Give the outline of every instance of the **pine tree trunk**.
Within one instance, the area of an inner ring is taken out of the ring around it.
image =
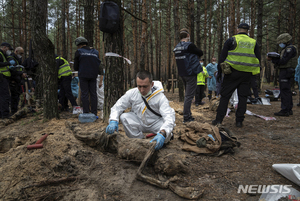
[[[85,1],[84,12],[84,36],[88,41],[88,45],[92,47],[94,46],[94,0],[87,0]]]
[[[214,0],[210,0],[210,6],[209,11],[210,9],[209,20],[209,26],[208,31],[209,29],[208,36],[208,58],[211,59],[211,48],[214,44],[211,43],[212,35],[211,27],[212,23],[213,9],[213,3],[212,1]]]
[[[205,9],[204,13],[205,11],[204,18],[204,24],[203,22],[204,30],[203,41],[203,45],[204,49],[202,50],[203,52],[203,57],[204,61],[207,61],[207,54],[206,50],[207,44],[207,13],[208,3],[207,1],[209,0],[205,0]]]
[[[69,52],[68,50],[69,55],[69,57],[68,55],[69,60],[73,60],[72,45],[73,43],[71,35],[70,26],[70,21],[69,6],[69,2],[70,4],[69,0],[66,0],[66,7],[67,11],[66,9],[67,30],[67,35],[69,43]]]
[[[54,45],[46,35],[47,6],[48,0],[30,0],[31,6],[31,26],[33,41],[33,48],[35,51],[35,58],[39,64],[42,73],[43,83],[43,97],[44,103],[43,105],[44,119],[50,119],[59,117],[58,113],[57,98],[57,84],[58,80],[57,79],[58,71],[54,57]]]
[[[159,70],[158,59],[158,53],[159,55],[158,47],[159,43],[158,42],[158,19],[157,15],[154,15],[155,20],[154,24],[155,24],[154,28],[155,32],[154,30],[155,44],[155,66],[154,79],[155,79],[159,80],[160,78]],[[155,4],[154,7],[154,13],[157,13],[157,4]]]
[[[61,26],[62,24],[61,33],[61,38],[62,42],[61,40],[62,50],[62,54],[61,54],[63,58],[67,59],[68,55],[67,57],[67,51],[66,47],[67,49],[66,40],[65,21],[66,5],[65,0],[61,0],[62,11],[61,18],[62,19]]]
[[[137,48],[137,23],[135,18],[133,16],[132,19],[132,24],[133,40],[133,69],[134,67],[133,74],[134,78],[137,73],[138,69],[138,65]],[[131,0],[131,11],[134,15],[135,14],[136,8],[136,4],[135,0]]]
[[[263,22],[263,5],[264,1],[262,0],[260,1],[258,1],[258,7],[257,24],[257,44],[259,45],[260,53],[262,49],[263,30],[262,32]],[[260,89],[261,83],[262,82],[264,78],[259,76],[258,79],[258,85]],[[265,63],[261,62],[262,71],[266,69],[265,68],[263,65]],[[261,75],[263,74],[261,71]]]
[[[15,16],[14,11],[14,0],[11,0],[11,13],[12,27],[12,35],[13,43],[12,44],[15,49],[15,28],[14,30],[15,25],[14,20]]]
[[[238,28],[237,27],[240,23],[240,0],[235,0],[236,6],[237,6],[236,9],[236,27],[234,28]]]
[[[167,38],[166,37],[167,41],[167,64],[166,79],[168,92],[170,92],[171,86],[171,82],[169,82],[169,79],[171,79],[171,36],[171,8],[172,7],[168,6],[167,11],[167,28],[166,32]],[[171,4],[171,0],[169,0],[168,3],[170,6]]]
[[[251,0],[251,20],[250,33],[250,37],[253,38],[254,38],[254,30],[255,26],[256,14],[256,0]]]
[[[220,4],[219,6],[221,7],[220,10],[221,15],[220,20],[220,24],[218,34],[219,32],[219,38],[218,53],[218,58],[220,58],[221,50],[222,52],[223,42],[223,26],[224,22],[223,24],[224,14],[224,0],[221,0]]]
[[[104,121],[109,118],[110,110],[111,108],[122,95],[124,95],[124,73],[123,75],[124,64],[123,59],[118,57],[106,57],[105,80],[105,89],[104,111]],[[123,28],[120,24],[118,31],[112,34],[104,34],[105,46],[105,52],[112,52],[116,53],[120,55],[124,55],[123,48],[122,33],[123,35]],[[113,0],[120,6],[121,6],[121,0]],[[121,23],[123,17],[120,13],[120,21]]]
[[[154,57],[153,40],[153,27],[152,10],[152,5],[150,1],[149,8],[149,14],[150,30],[149,36],[150,50],[150,65],[149,69],[152,74],[154,78]]]
[[[145,70],[145,50],[146,52],[145,47],[147,32],[147,24],[143,22],[142,25],[141,39],[140,52],[140,70]],[[142,20],[147,21],[146,7],[146,0],[142,0]]]
[[[188,1],[189,5],[188,16],[189,21],[190,37],[190,41],[194,43],[195,42],[194,31],[194,0],[190,0]]]
[[[229,25],[229,37],[232,37],[235,33],[235,28],[236,30],[235,23],[235,2],[234,0],[230,0],[230,10]]]
[[[202,41],[201,36],[201,19],[200,21],[201,17],[201,6],[202,0],[197,0],[197,13],[196,28],[196,46],[201,49],[201,39]]]
[[[174,24],[174,33],[175,39],[174,37],[175,43],[176,43],[174,47],[176,46],[176,45],[180,40],[180,32],[179,34],[180,29],[180,25],[179,10],[179,0],[174,0],[173,5]],[[177,80],[178,84],[179,92],[179,101],[182,102],[184,101],[184,88],[182,80],[180,76],[176,73]],[[175,57],[173,57],[174,59],[175,61]],[[177,71],[177,68],[176,69]]]

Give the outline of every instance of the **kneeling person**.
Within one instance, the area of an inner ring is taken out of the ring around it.
[[[129,90],[121,97],[111,109],[111,112],[109,120],[110,122],[106,129],[106,133],[111,134],[116,130],[118,131],[119,118],[123,125],[127,136],[131,138],[144,138],[143,132],[150,133],[157,133],[157,134],[152,141],[156,141],[156,150],[162,148],[163,144],[169,141],[172,135],[172,131],[175,125],[175,111],[170,107],[168,99],[165,97],[163,88],[161,82],[157,81],[152,81],[153,79],[151,73],[147,71],[141,71],[137,73],[136,78],[137,87]],[[131,107],[131,111],[127,113],[123,113],[123,111]]]

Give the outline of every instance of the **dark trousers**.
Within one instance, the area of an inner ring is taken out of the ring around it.
[[[88,113],[90,112],[89,103],[89,96],[90,94],[91,109],[91,113],[97,115],[97,98],[96,85],[97,83],[96,78],[85,78],[79,77],[80,82],[81,94],[81,99],[83,107],[83,113]]]
[[[205,85],[197,85],[196,93],[195,98],[195,104],[201,104],[202,100],[205,96]]]
[[[251,78],[251,86],[253,93],[254,97],[257,98],[259,97],[258,92],[258,86],[256,80],[256,75],[252,75]],[[250,97],[251,95],[251,89],[250,91]]]
[[[288,68],[286,69],[280,69],[279,78],[280,91],[281,103],[281,110],[285,112],[288,112],[292,110],[293,106],[292,96],[291,87],[291,80],[293,77],[293,70],[291,70]]]
[[[5,118],[9,116],[9,106],[11,98],[10,95],[9,86],[9,82],[7,78],[2,74],[0,74],[0,118]]]
[[[197,75],[193,75],[195,76],[183,76],[182,78],[185,88],[185,95],[184,104],[184,108],[183,112],[184,120],[189,120],[187,119],[191,118],[192,113],[191,112],[191,106],[193,98],[194,98],[197,86]]]
[[[220,94],[221,94],[221,98],[217,111],[216,121],[222,122],[226,114],[227,109],[229,100],[235,90],[236,88],[237,90],[239,102],[238,103],[238,107],[236,113],[236,122],[241,122],[243,121],[245,117],[244,115],[246,111],[247,105],[247,97],[249,94],[249,90],[251,77],[252,73],[246,72],[237,71],[233,69],[231,74],[226,74],[224,77]]]
[[[72,105],[73,106],[77,106],[77,104],[74,97],[72,93],[71,87],[71,83],[72,78],[71,74],[70,76],[62,76],[60,79],[60,87],[59,98],[59,102],[62,106],[62,110],[64,110],[67,105],[67,100],[71,100],[70,101]]]
[[[20,92],[21,88],[20,83],[18,83],[15,81],[11,81],[9,84],[11,96],[11,113],[13,114],[17,112],[18,110],[18,106],[20,98],[21,90]]]

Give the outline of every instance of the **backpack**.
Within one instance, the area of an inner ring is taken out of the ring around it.
[[[119,7],[115,2],[109,1],[104,1],[106,2],[102,2],[100,8],[99,23],[99,27],[102,32],[110,33],[114,33],[115,32],[119,29],[120,19],[120,12]]]

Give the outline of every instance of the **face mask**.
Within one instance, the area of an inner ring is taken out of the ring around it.
[[[11,54],[11,50],[7,50],[6,53],[6,55],[10,55]]]
[[[200,62],[201,65],[203,65],[203,62]]]
[[[20,60],[22,57],[22,56],[18,54],[17,56]]]
[[[281,48],[285,48],[286,45],[284,43],[280,43],[279,45]]]
[[[141,95],[141,96],[145,98],[152,94],[152,90],[151,90],[144,96],[139,92]]]
[[[212,62],[212,64],[216,64],[216,62]]]

